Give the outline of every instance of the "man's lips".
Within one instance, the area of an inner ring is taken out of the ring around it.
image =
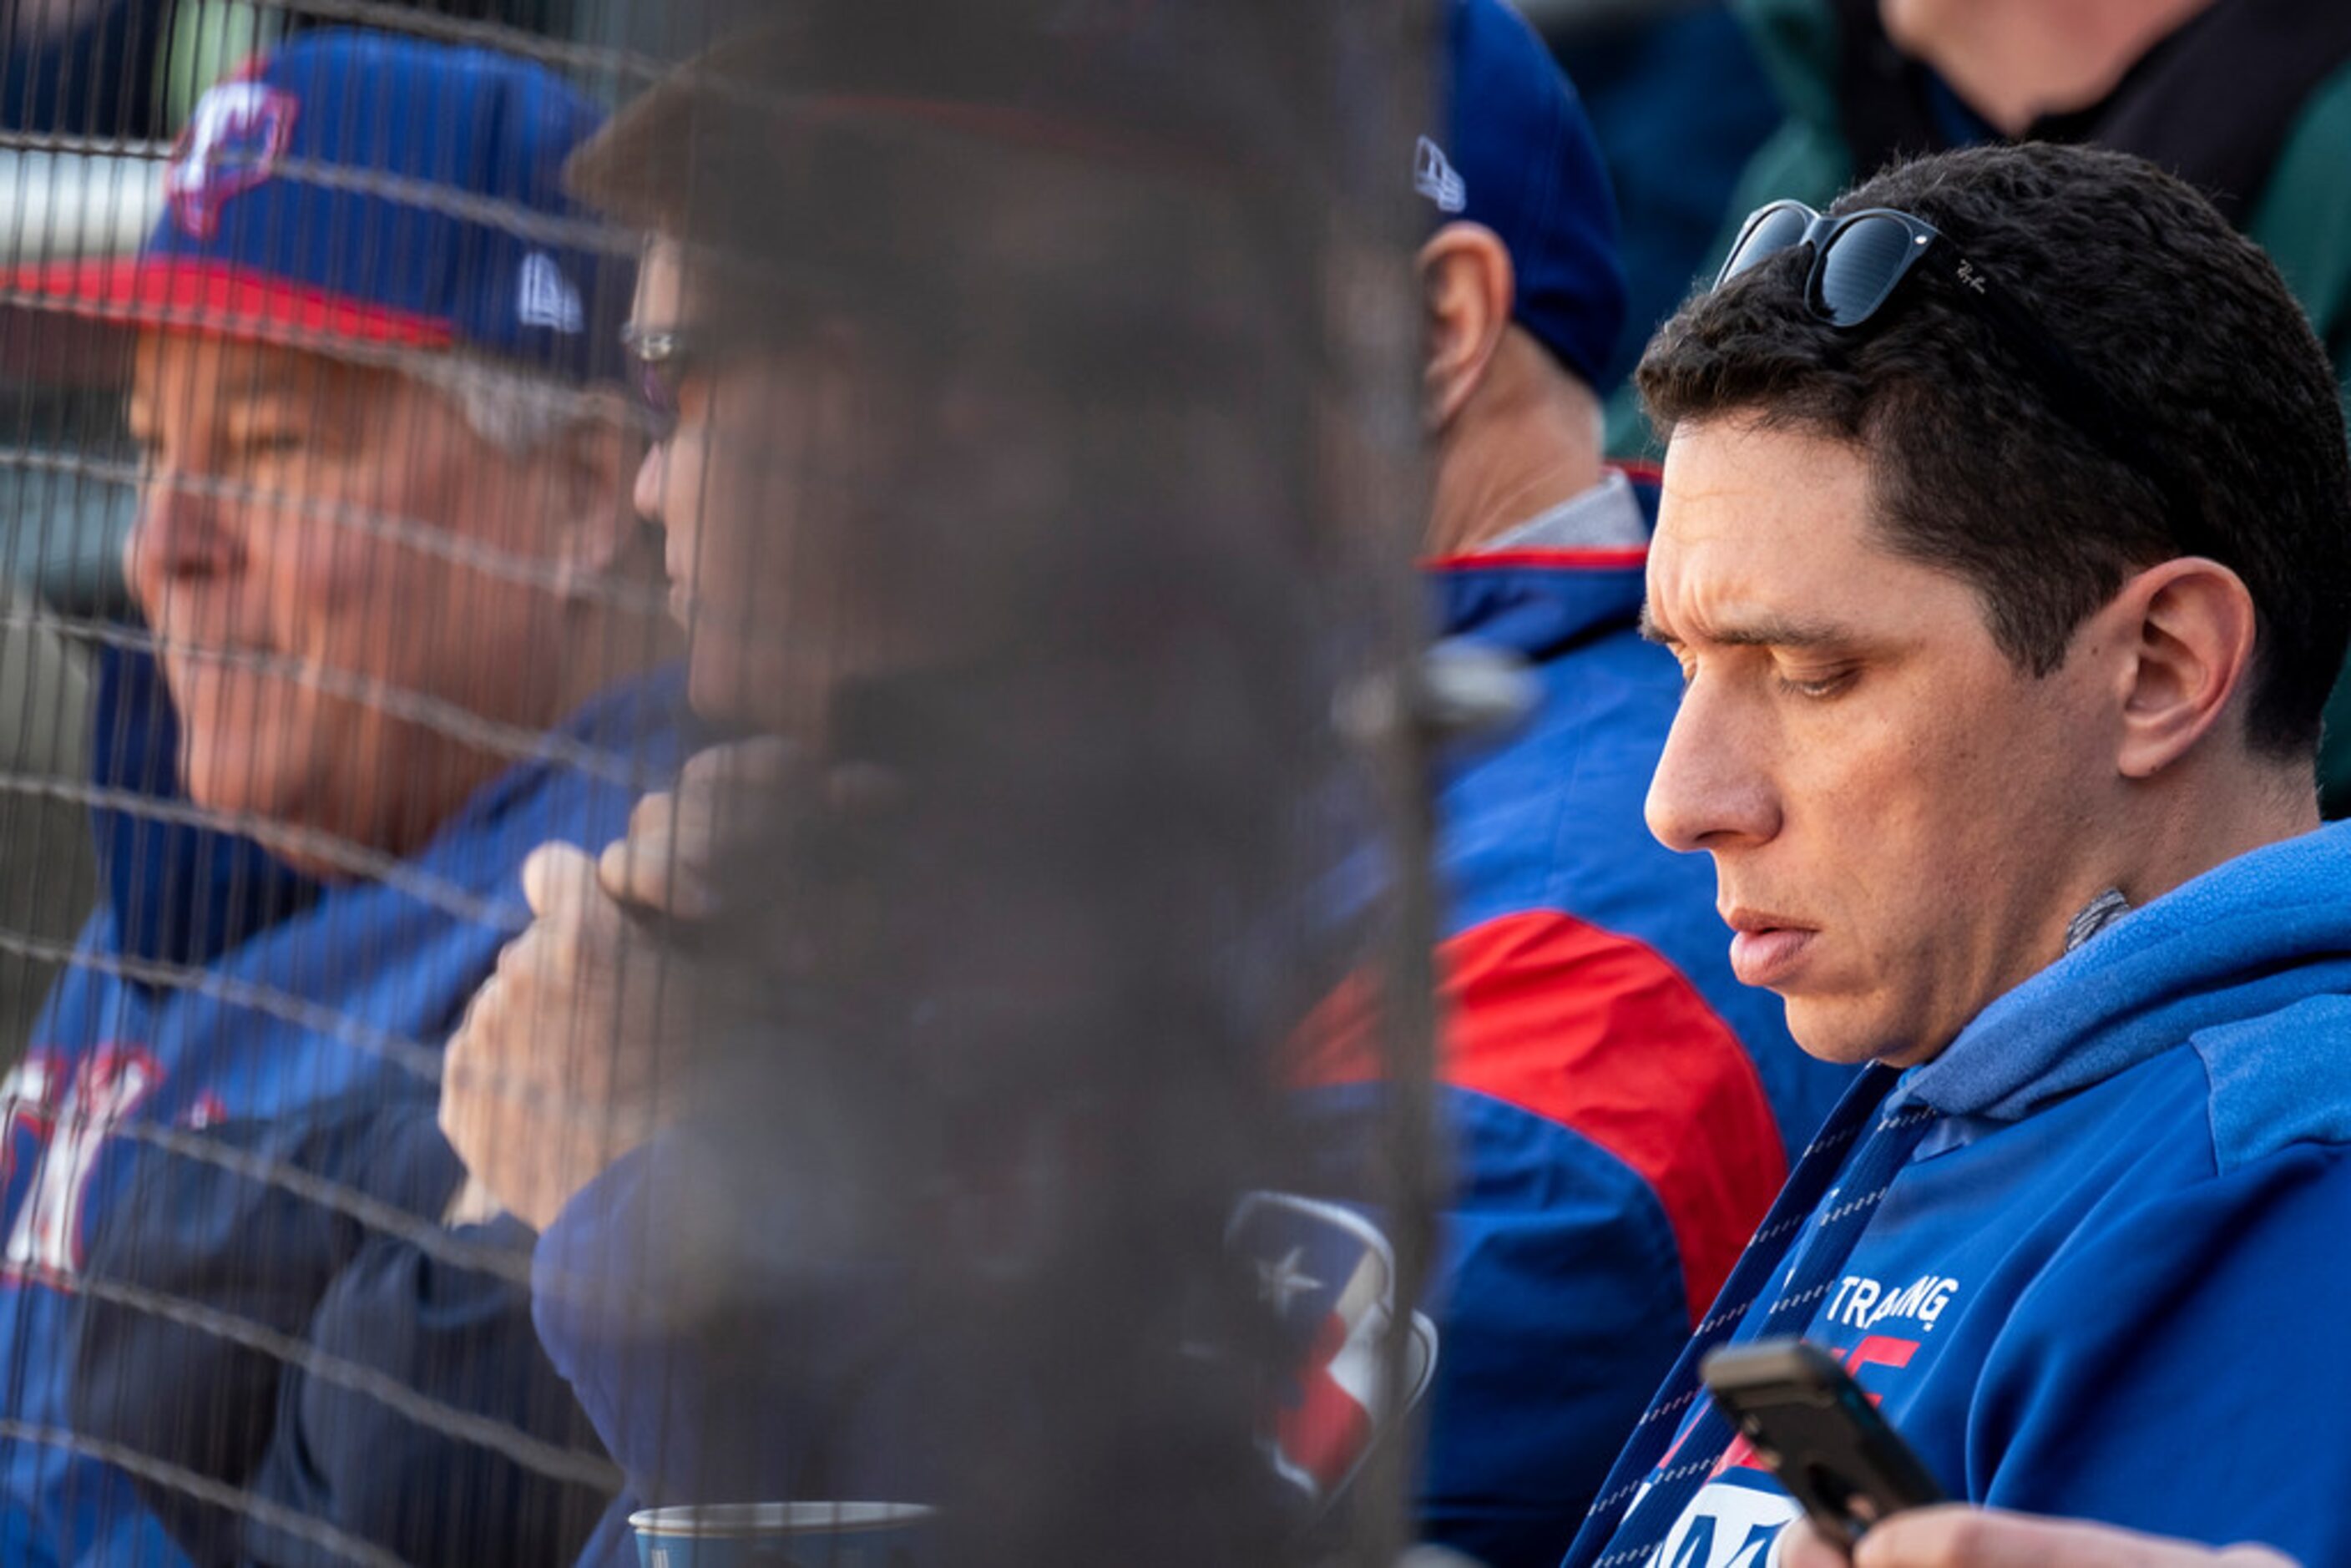
[[[1818,929],[1792,923],[1782,915],[1735,909],[1725,916],[1734,932],[1729,946],[1729,959],[1737,979],[1750,987],[1770,988],[1781,985],[1792,975],[1818,934]]]

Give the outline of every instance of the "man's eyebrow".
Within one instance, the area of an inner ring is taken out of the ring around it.
[[[1698,634],[1701,641],[1716,646],[1810,648],[1842,645],[1854,640],[1850,632],[1829,623],[1809,622],[1767,613],[1745,617],[1732,623],[1708,629]],[[1680,646],[1685,639],[1661,626],[1645,602],[1639,617],[1639,633],[1647,640],[1670,646]]]
[[[251,405],[274,404],[287,401],[324,406],[332,394],[322,381],[300,377],[285,370],[273,370],[240,376],[222,383],[224,411],[232,413]]]

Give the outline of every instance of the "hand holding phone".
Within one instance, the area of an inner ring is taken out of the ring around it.
[[[1894,1513],[1945,1500],[1943,1493],[1928,1469],[1836,1360],[1817,1345],[1792,1337],[1719,1347],[1702,1362],[1699,1375],[1727,1419],[1749,1439],[1760,1459],[1802,1508],[1820,1533],[1847,1552],[1870,1527]]]

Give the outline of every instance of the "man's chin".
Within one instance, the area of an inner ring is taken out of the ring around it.
[[[698,634],[690,653],[688,692],[690,706],[703,719],[761,733],[799,734],[821,719],[824,691],[814,671],[797,665],[774,648],[749,646],[745,640]]]
[[[1885,1020],[1849,998],[1824,997],[1818,994],[1786,995],[1788,1030],[1801,1049],[1816,1059],[1839,1065],[1858,1066],[1886,1059],[1889,1051],[1899,1051],[1899,1045],[1890,1042]]]
[[[278,769],[260,765],[261,751],[257,747],[227,746],[214,747],[191,747],[183,752],[182,786],[191,803],[207,813],[266,831],[268,826],[298,820],[295,792],[287,788]]]

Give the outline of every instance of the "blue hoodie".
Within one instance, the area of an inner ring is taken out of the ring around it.
[[[248,843],[196,825],[176,792],[172,718],[150,661],[118,656],[104,668],[98,704],[97,778],[112,802],[95,821],[108,891],[5,1090],[0,1137],[0,1563],[163,1563],[183,1556],[150,1504],[185,1522],[234,1497],[203,1555],[256,1556],[250,1527],[306,1513],[271,1562],[316,1551],[353,1522],[330,1481],[417,1475],[421,1455],[465,1447],[350,1391],[355,1374],[409,1377],[411,1368],[318,1361],[281,1375],[285,1340],[306,1341],[321,1291],[405,1289],[412,1281],[381,1255],[407,1225],[428,1239],[460,1173],[433,1124],[440,1045],[504,945],[527,921],[517,869],[532,848],[553,838],[597,846],[622,833],[633,800],[673,773],[685,744],[682,680],[674,672],[611,688],[553,733],[549,758],[523,759],[480,789],[423,850],[379,878],[320,885],[292,875]],[[500,1345],[533,1350],[522,1284],[479,1272],[416,1364],[447,1373],[468,1357],[510,1364]],[[378,1437],[362,1465],[329,1476],[335,1455],[308,1446],[291,1468],[261,1450],[294,1440],[293,1420],[266,1425],[282,1375],[289,1416],[312,1381],[340,1390]],[[304,1188],[256,1178],[256,1157],[376,1201],[373,1215],[299,1200]],[[482,1397],[476,1414],[527,1426],[540,1410]],[[505,1524],[476,1512],[467,1527],[486,1538]],[[477,1237],[470,1260],[495,1258],[495,1237]],[[232,1431],[256,1405],[262,1429]],[[193,1451],[223,1437],[236,1452]]]
[[[2339,1052],[2351,1052],[2351,826],[2337,826],[2242,855],[2122,918],[1983,1011],[1937,1059],[1900,1075],[1872,1069],[1834,1116],[1639,1427],[1567,1559],[1571,1564],[1656,1562],[1672,1568],[1758,1568],[1795,1507],[1693,1394],[1695,1361],[1713,1342],[1800,1331],[1843,1359],[1952,1497],[1993,1506],[2075,1515],[2206,1542],[2263,1540],[2312,1564],[2351,1563],[2351,1344],[2335,1281],[2351,1285],[2351,1071]],[[1677,1517],[1666,1499],[1704,1477]],[[1626,1516],[1648,1487],[1661,1487],[1658,1506]]]

